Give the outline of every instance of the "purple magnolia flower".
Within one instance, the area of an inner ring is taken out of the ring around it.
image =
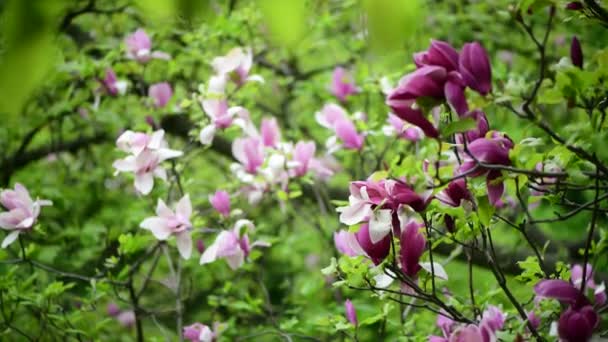
[[[249,243],[248,230],[254,230],[255,227],[251,221],[242,219],[236,222],[232,230],[222,231],[216,238],[213,244],[208,247],[202,255],[200,259],[200,265],[213,262],[220,258],[224,258],[232,270],[239,268],[244,263],[245,259],[249,254],[252,248],[257,246],[264,247],[270,246],[268,242],[257,241],[252,244]],[[242,227],[245,227],[245,231],[241,232]]]
[[[181,198],[175,207],[175,211],[172,210],[164,203],[162,199],[158,199],[156,211],[157,216],[147,218],[140,223],[140,227],[149,230],[158,240],[163,241],[167,240],[171,236],[175,236],[178,250],[183,259],[189,259],[192,251],[192,239],[190,233],[192,226],[190,219],[192,212],[192,206],[188,194]]]
[[[108,95],[114,96],[123,95],[126,91],[128,83],[126,81],[118,80],[114,71],[110,68],[106,69],[104,78],[101,81],[103,88]]]
[[[343,103],[349,95],[355,94],[359,91],[348,71],[341,67],[336,67],[333,72],[332,79],[331,90],[332,94],[338,98]]]
[[[273,118],[263,118],[261,123],[260,130],[262,141],[265,147],[276,147],[279,143],[281,139],[281,134],[276,118],[272,117]]]
[[[388,102],[389,106],[397,105],[402,101],[416,99],[420,97],[429,97],[439,99],[444,99],[444,85],[447,80],[448,74],[445,68],[439,66],[425,65],[400,79],[398,86],[388,96]]]
[[[426,244],[426,239],[419,229],[425,225],[422,224],[413,220],[406,224],[400,235],[400,257],[401,267],[404,273],[412,278],[416,278],[417,274],[421,268],[419,264],[420,258],[424,252]]]
[[[449,72],[447,82],[445,83],[444,90],[446,101],[450,106],[454,112],[456,112],[459,116],[463,116],[469,111],[469,107],[465,95],[465,85],[463,80],[461,76],[456,72]]]
[[[337,250],[341,253],[345,255],[353,257],[359,255],[360,255],[353,247],[353,242],[351,241],[356,241],[356,237],[355,234],[349,232],[344,230],[337,231],[339,232],[334,232],[333,236],[334,240],[334,244]]]
[[[117,160],[113,163],[116,173],[125,172],[133,172],[135,175],[135,188],[144,195],[150,194],[154,184],[154,176],[166,181],[167,177],[165,169],[160,165],[163,161],[181,156],[183,153],[180,151],[169,149],[167,143],[164,139],[164,130],[158,130],[151,135],[130,131],[126,131],[118,138],[116,143],[118,148],[130,154],[126,158]]]
[[[349,298],[345,302],[345,308],[346,316],[349,322],[356,327],[358,324],[357,316],[355,308],[353,304]]]
[[[463,178],[459,178],[450,182],[446,188],[440,192],[435,196],[438,200],[450,206],[454,207],[458,207],[462,205],[462,201],[472,201],[472,196],[470,192],[467,187],[466,180]]]
[[[342,140],[343,146],[347,149],[359,150],[362,148],[364,140],[364,136],[358,133],[355,126],[353,122],[347,119],[343,119],[335,122],[334,127],[335,133],[338,138]]]
[[[254,81],[263,83],[264,79],[258,75],[249,75],[253,62],[253,54],[250,48],[242,48],[238,47],[230,50],[227,55],[214,58],[211,63],[216,73],[227,76],[240,87],[249,81]]]
[[[500,170],[491,170],[478,165],[478,161],[484,164],[501,165],[512,165],[509,156],[509,152],[513,147],[513,143],[509,137],[504,134],[495,132],[488,138],[484,137],[475,140],[468,145],[463,164],[459,168],[459,173],[464,173],[471,172],[467,175],[471,177],[486,175],[486,182],[488,190],[488,196],[491,204],[494,205],[499,201],[504,191],[504,183],[499,179],[502,175]]]
[[[349,149],[359,150],[363,145],[364,139],[364,135],[358,133],[354,124],[348,116],[347,113],[341,106],[334,104],[326,104],[321,110],[315,114],[316,121],[321,125],[334,131],[335,135],[329,138],[326,143],[329,154],[334,152],[342,147]],[[342,141],[342,145],[337,142],[338,137]]]
[[[358,252],[356,246],[358,245],[363,252],[370,258],[372,262],[376,265],[380,264],[388,255],[390,251],[391,242],[391,236],[387,235],[375,242],[371,239],[369,224],[365,222],[355,234],[356,241],[357,243],[354,248],[355,252]]]
[[[125,38],[125,42],[127,50],[127,58],[135,60],[141,63],[147,62],[152,58],[162,59],[167,60],[171,58],[168,54],[163,52],[157,51],[151,51],[152,45],[151,40],[147,34],[143,29],[137,29],[134,33],[130,35]]]
[[[109,316],[115,317],[119,315],[121,311],[117,304],[113,302],[112,302],[107,305],[107,312]]]
[[[492,91],[492,78],[491,67],[487,52],[480,43],[476,42],[466,43],[463,47],[460,55],[459,66],[459,71],[465,84],[470,88],[485,96]]]
[[[486,115],[481,111],[476,109],[464,115],[463,114],[463,118],[470,118],[474,119],[477,123],[477,127],[468,131],[464,133],[464,137],[468,143],[478,139],[485,137],[485,136],[489,130],[489,124]],[[456,138],[456,144],[463,144],[463,135],[457,133]]]
[[[384,135],[391,136],[397,134],[398,137],[402,139],[414,142],[421,140],[424,136],[424,132],[418,127],[410,124],[400,118],[393,113],[389,113],[387,120],[389,125],[383,127]]]
[[[570,48],[570,57],[573,65],[576,66],[581,69],[583,68],[583,53],[580,42],[579,41],[577,37],[576,36],[572,38],[572,40]]]
[[[203,240],[202,239],[198,239],[196,242],[196,246],[197,250],[200,254],[204,253],[204,252],[206,248]]]
[[[458,70],[458,63],[459,57],[458,53],[449,43],[438,40],[432,40],[428,50],[414,54],[414,62],[419,68],[425,65],[441,66],[448,71]]]
[[[496,307],[490,306],[483,314],[480,324],[471,324],[458,326],[451,319],[440,314],[437,320],[437,324],[442,331],[444,337],[438,336],[429,336],[429,342],[493,342],[497,340],[495,333],[503,328],[506,316]]]
[[[154,104],[156,108],[164,108],[171,98],[173,94],[172,88],[171,88],[170,84],[166,82],[157,83],[150,86],[148,92],[148,96],[154,100]]]
[[[28,191],[22,184],[16,182],[14,190],[6,189],[0,192],[0,203],[8,211],[0,213],[0,228],[11,232],[2,240],[1,248],[5,248],[15,241],[21,233],[25,232],[31,228],[35,223],[39,215],[41,206],[48,206],[53,205],[51,201],[38,199],[32,200]]]
[[[567,10],[574,10],[576,11],[584,9],[584,8],[583,4],[579,1],[572,1],[567,4],[566,7]]]
[[[225,217],[230,217],[230,195],[226,191],[218,190],[214,194],[209,196],[209,200],[214,209],[218,212]]]
[[[582,307],[578,308],[572,306],[567,309],[560,316],[558,323],[558,332],[559,336],[563,341],[568,342],[588,341],[591,339],[593,332],[598,326],[600,321],[600,317],[591,305],[587,305]]]
[[[264,163],[264,148],[262,141],[256,137],[248,137],[244,138],[238,138],[233,142],[232,147],[233,156],[240,162],[246,173],[255,174],[260,166]]]
[[[192,342],[210,342],[214,341],[217,336],[216,332],[211,330],[208,326],[200,323],[195,323],[190,325],[183,328],[183,337],[188,340]]]
[[[292,156],[294,165],[293,168],[294,175],[297,177],[301,177],[306,175],[313,162],[315,153],[316,147],[315,143],[311,141],[306,142],[304,141],[300,141],[296,143]]]

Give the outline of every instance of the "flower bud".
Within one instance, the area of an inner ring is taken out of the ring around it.
[[[578,67],[582,69],[583,67],[583,52],[579,41],[575,35],[572,40],[570,50],[570,57],[573,65]]]
[[[465,84],[470,88],[485,96],[492,91],[492,74],[488,54],[481,44],[477,42],[464,44],[459,61],[459,70]]]
[[[346,316],[349,322],[355,326],[357,326],[358,322],[355,308],[353,304],[350,299],[345,300],[345,304]]]
[[[569,10],[571,10],[578,11],[583,9],[583,4],[579,1],[572,1],[566,5],[566,9]]]

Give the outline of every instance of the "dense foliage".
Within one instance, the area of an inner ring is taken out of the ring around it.
[[[313,341],[587,341],[608,338],[608,306],[604,282],[608,280],[608,126],[606,122],[608,55],[604,39],[608,25],[608,3],[602,1],[514,0],[479,1],[311,0],[208,1],[129,0],[31,1],[1,1],[0,110],[1,184],[0,337],[8,341],[68,340]]]

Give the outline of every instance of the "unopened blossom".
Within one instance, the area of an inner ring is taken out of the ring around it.
[[[253,62],[253,54],[250,48],[243,48],[237,47],[229,51],[227,55],[214,58],[211,64],[217,74],[226,75],[239,86],[240,86],[249,81],[264,82],[264,79],[258,75],[249,75]]]
[[[200,254],[204,253],[206,247],[203,240],[202,239],[198,239],[196,242],[196,246],[197,250]]]
[[[260,129],[260,133],[264,146],[269,147],[277,147],[281,139],[280,129],[277,122],[276,118],[272,117],[273,118],[263,118],[261,124]]]
[[[192,206],[190,200],[189,195],[184,195],[176,205],[174,211],[167,206],[162,199],[158,199],[156,211],[157,216],[147,218],[141,222],[140,227],[149,230],[158,240],[163,241],[167,240],[171,236],[175,237],[178,250],[183,259],[189,259],[192,251],[192,240],[190,232],[192,225],[189,218],[192,214]]]
[[[561,314],[558,323],[558,334],[562,341],[567,342],[589,341],[593,335],[593,331],[598,327],[601,318],[591,305],[585,305],[587,306],[577,307],[570,306]]]
[[[125,41],[127,53],[127,58],[135,60],[141,63],[147,62],[152,58],[162,59],[167,60],[171,58],[168,54],[163,52],[157,51],[152,51],[152,43],[150,38],[147,34],[143,29],[138,29],[132,34],[126,37]]]
[[[355,94],[359,91],[352,77],[347,70],[341,67],[336,67],[333,72],[332,77],[331,90],[332,94],[338,98],[343,103],[349,95]]]
[[[154,184],[154,177],[166,181],[167,177],[165,169],[160,165],[163,161],[181,156],[183,153],[180,151],[169,149],[167,143],[164,139],[164,130],[159,130],[150,135],[141,132],[125,131],[117,140],[117,147],[125,152],[130,153],[127,157],[117,160],[113,163],[116,173],[123,172],[131,172],[135,174],[134,186],[141,193],[145,195],[150,193]]]
[[[211,144],[217,130],[222,130],[228,128],[233,124],[235,117],[248,117],[249,115],[246,109],[239,106],[229,107],[226,99],[218,98],[213,98],[209,99],[203,100],[201,102],[204,111],[211,121],[209,125],[203,127],[199,135],[199,139],[203,145],[207,145]]]
[[[309,169],[313,163],[316,147],[315,143],[311,141],[299,141],[295,146],[292,155],[292,168],[293,172],[296,177],[301,177],[307,174]]]
[[[238,160],[246,172],[251,174],[255,174],[260,166],[264,163],[264,147],[262,141],[256,137],[247,137],[245,138],[239,138],[235,139],[232,145],[232,153],[236,160]]]
[[[388,136],[396,135],[400,138],[406,140],[414,142],[421,140],[424,136],[424,132],[418,127],[410,124],[405,121],[394,114],[393,113],[389,113],[387,120],[388,125],[383,126],[383,133]]]
[[[22,184],[16,182],[14,190],[6,189],[0,192],[0,204],[8,211],[0,213],[0,228],[10,232],[2,241],[1,248],[5,248],[16,240],[20,234],[25,232],[32,228],[38,217],[42,206],[48,206],[52,205],[52,201],[38,199],[32,200],[28,191]]]
[[[581,69],[583,68],[583,53],[580,42],[579,41],[577,37],[576,36],[572,38],[572,40],[570,48],[570,57],[573,65]]]
[[[106,93],[112,96],[124,95],[127,89],[128,84],[127,81],[117,79],[116,75],[112,69],[106,69],[104,78],[100,81]]]
[[[475,177],[485,175],[489,201],[492,205],[496,205],[500,199],[504,191],[504,185],[500,178],[502,175],[500,170],[483,168],[479,163],[495,165],[501,165],[508,166],[512,164],[509,158],[509,152],[514,145],[510,138],[504,134],[496,132],[492,132],[490,136],[477,139],[467,145],[467,149],[463,163],[459,169],[460,174],[467,173],[468,176]]]
[[[113,302],[112,302],[107,305],[107,311],[108,315],[114,317],[118,315],[121,311],[117,304]]]
[[[208,326],[204,324],[198,323],[194,323],[183,328],[183,337],[188,340],[192,342],[212,342],[217,337],[215,332]]]
[[[492,91],[492,74],[488,54],[482,45],[479,42],[465,43],[460,54],[459,65],[459,71],[465,84],[470,88],[476,91],[482,95],[486,95]]]
[[[352,325],[357,326],[358,326],[358,323],[356,311],[354,305],[350,299],[345,300],[345,308],[346,316],[348,320]]]
[[[218,212],[223,216],[226,217],[230,216],[230,195],[226,191],[218,190],[214,194],[209,196],[209,200],[214,209]]]
[[[470,192],[467,187],[466,180],[463,178],[459,178],[450,182],[446,188],[434,196],[441,202],[453,207],[460,207],[463,201],[472,201],[473,196]]]
[[[148,92],[148,96],[153,99],[155,108],[164,108],[171,98],[173,94],[172,88],[169,83],[165,82],[160,82],[162,83],[157,83],[150,86]]]
[[[566,9],[568,10],[572,10],[577,11],[584,9],[584,8],[583,4],[579,1],[571,1],[566,5]]]
[[[251,244],[249,242],[248,232],[254,230],[254,226],[252,222],[248,220],[241,219],[236,222],[232,230],[225,230],[218,234],[213,244],[208,247],[200,258],[200,264],[205,264],[213,262],[218,259],[222,258],[226,260],[231,269],[235,270],[242,265],[252,249],[257,246],[264,247],[271,246],[267,242],[257,241]],[[240,231],[244,228],[244,231]]]

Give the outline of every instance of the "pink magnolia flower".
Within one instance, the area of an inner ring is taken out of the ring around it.
[[[353,234],[345,230],[341,230],[337,232],[334,232],[333,236],[334,240],[334,244],[337,250],[341,253],[345,255],[353,257],[354,256],[360,255],[352,246],[352,240],[357,238]]]
[[[345,308],[346,316],[348,320],[352,325],[357,326],[358,326],[358,323],[356,311],[354,306],[351,300],[347,299],[345,302]]]
[[[190,200],[189,195],[184,195],[179,201],[175,207],[175,211],[172,211],[160,198],[158,201],[156,211],[157,216],[147,218],[141,222],[140,227],[149,230],[158,240],[165,241],[171,236],[175,236],[178,250],[183,259],[189,259],[192,251],[192,239],[190,233],[192,226],[190,219],[192,212],[192,206]]]
[[[105,77],[101,81],[102,86],[106,93],[112,96],[122,95],[125,94],[128,85],[127,81],[117,79],[116,75],[112,69],[108,68],[105,73]]]
[[[472,195],[467,187],[466,180],[463,178],[458,178],[449,183],[447,187],[435,196],[438,200],[448,205],[454,207],[460,207],[463,201],[472,201]]]
[[[214,209],[219,212],[222,216],[227,217],[230,215],[230,195],[225,191],[217,190],[213,196],[209,195],[209,200]]]
[[[396,134],[399,138],[410,141],[415,142],[421,140],[424,136],[424,132],[418,127],[410,124],[405,121],[393,113],[389,113],[387,120],[388,125],[383,127],[383,131],[386,136],[391,136]]]
[[[147,34],[143,29],[137,29],[134,33],[130,35],[125,38],[125,42],[127,51],[127,58],[135,60],[141,63],[147,62],[152,58],[162,59],[167,60],[171,58],[168,54],[163,52],[157,51],[151,51],[152,45],[151,40]]]
[[[148,96],[154,100],[154,106],[157,108],[164,108],[171,98],[173,94],[172,88],[171,88],[170,84],[166,82],[157,83],[150,86],[148,92]]]
[[[470,88],[485,96],[492,91],[492,74],[488,54],[481,44],[477,42],[473,42],[464,44],[461,53],[459,61],[459,71],[462,76],[464,83]]]
[[[253,55],[250,48],[244,48],[237,47],[229,51],[227,55],[214,58],[211,64],[216,72],[221,75],[226,75],[237,84],[238,87],[249,81],[255,81],[263,83],[264,79],[258,75],[249,75],[253,62]]]
[[[351,243],[357,255],[364,255],[371,259],[374,264],[378,265],[387,257],[390,252],[391,240],[391,236],[387,235],[377,241],[373,241],[370,231],[370,225],[365,222],[355,234],[356,240]],[[360,253],[362,249],[364,253]]]
[[[133,172],[135,175],[134,185],[137,190],[144,195],[150,194],[154,184],[154,176],[166,181],[167,177],[165,169],[160,165],[163,161],[181,156],[183,152],[169,149],[166,142],[163,138],[164,134],[163,129],[155,132],[150,136],[146,134],[127,131],[120,136],[117,141],[118,148],[131,154],[123,159],[116,160],[113,164],[117,174],[121,172]]]
[[[254,230],[255,227],[251,221],[242,219],[236,222],[232,230],[222,231],[216,238],[213,244],[208,247],[200,258],[200,264],[205,264],[213,262],[220,258],[224,258],[232,270],[238,269],[242,265],[252,249],[257,246],[264,247],[271,246],[267,243],[262,241],[257,241],[252,244],[249,243],[248,230]],[[245,227],[245,231],[241,232],[242,227]]]
[[[214,341],[217,336],[215,331],[213,331],[206,325],[199,323],[195,323],[190,325],[183,328],[183,337],[188,340],[192,342],[210,342]]]
[[[1,248],[5,248],[16,240],[20,234],[30,229],[35,223],[39,215],[41,206],[48,206],[53,205],[51,201],[38,199],[32,200],[28,191],[22,184],[16,182],[14,190],[6,189],[0,192],[0,203],[8,211],[0,213],[0,228],[4,229],[10,232],[1,243]]]
[[[333,72],[332,79],[331,90],[332,94],[338,98],[343,103],[349,95],[355,94],[359,91],[353,80],[351,75],[349,74],[347,70],[341,67],[336,67]]]
[[[122,325],[127,328],[130,328],[134,326],[136,321],[136,316],[134,311],[132,310],[125,310],[121,312],[116,316],[117,321]]]
[[[293,172],[296,177],[301,177],[307,174],[309,169],[313,164],[316,147],[315,143],[311,141],[306,142],[304,141],[299,141],[295,146],[292,157]]]
[[[247,173],[255,174],[260,166],[264,163],[264,150],[262,141],[256,137],[248,137],[244,138],[239,138],[235,139],[232,145],[232,152],[235,159],[239,161]]]
[[[109,316],[116,317],[121,311],[117,304],[113,302],[112,302],[107,305],[107,312]]]
[[[263,144],[267,147],[277,147],[281,139],[281,133],[276,118],[272,117],[273,118],[263,118],[261,124],[260,131]]]
[[[225,129],[231,126],[233,123],[235,116],[244,117],[249,117],[248,111],[244,108],[239,106],[229,107],[226,99],[209,99],[201,101],[201,102],[204,111],[211,121],[211,123],[202,129],[199,135],[199,139],[203,145],[208,145],[212,143],[215,134],[218,129]]]
[[[497,341],[496,332],[504,327],[505,315],[496,307],[490,306],[483,314],[480,324],[457,325],[457,323],[442,314],[438,315],[437,324],[443,333],[443,337],[439,336],[429,336],[429,342],[493,342]]]
[[[326,104],[321,110],[315,114],[316,121],[322,126],[333,130],[335,135],[329,138],[326,143],[329,153],[332,153],[343,147],[347,149],[353,149],[358,150],[363,146],[364,136],[358,133],[354,124],[348,116],[347,112],[341,107],[335,104]],[[338,139],[342,140],[342,144],[338,143]]]

